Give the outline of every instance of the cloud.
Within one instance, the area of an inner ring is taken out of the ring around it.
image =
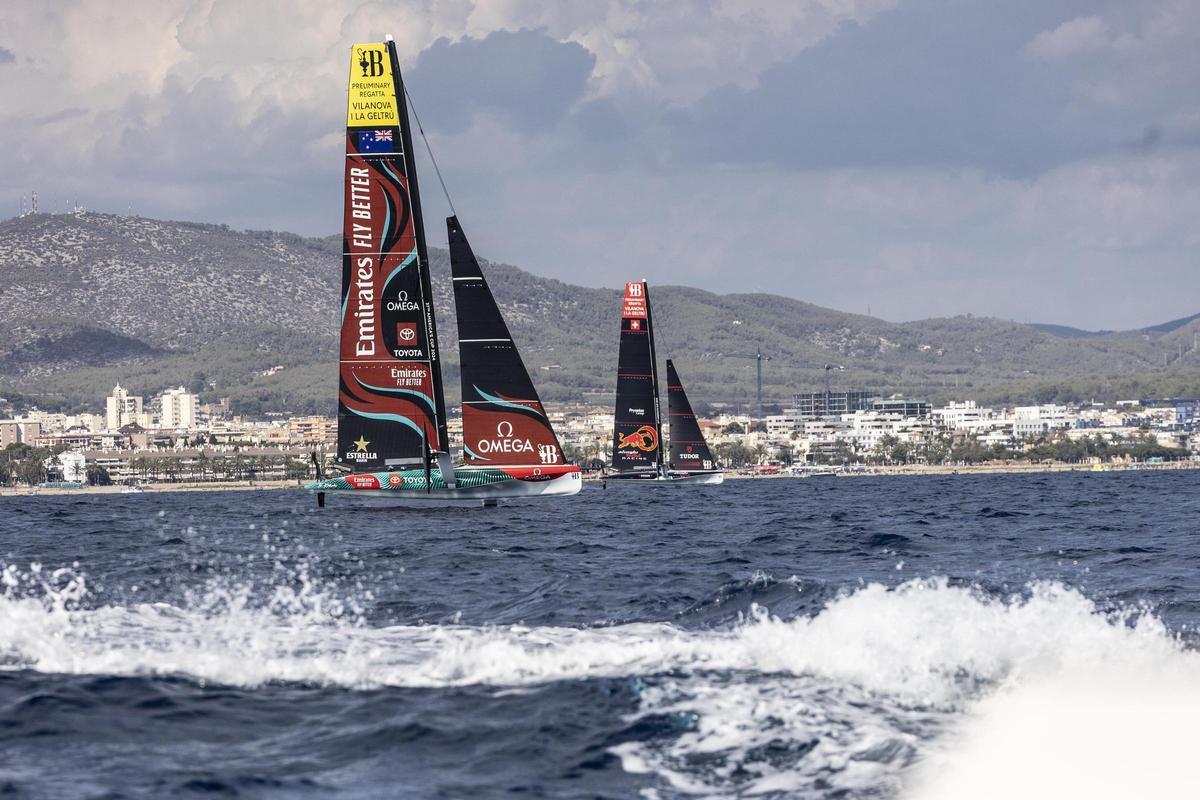
[[[1076,17],[1037,33],[1023,49],[1028,60],[1047,66],[1070,93],[1066,113],[1080,125],[1102,125],[1125,124],[1137,131],[1159,126],[1167,143],[1200,134],[1200,97],[1194,89],[1200,79],[1200,62],[1194,57],[1195,43],[1200,36],[1200,5],[1176,0],[1150,0],[1133,8],[1116,4],[1107,14]]]
[[[440,39],[421,52],[407,78],[410,93],[419,98],[426,124],[431,128],[454,132],[465,130],[477,113],[498,115],[511,129],[530,134],[543,132],[561,121],[569,109],[583,97],[597,59],[578,43],[557,41],[541,32],[521,30],[514,32],[495,32],[482,39],[465,38],[456,42]]]
[[[91,208],[325,235],[340,221],[341,130],[350,44],[395,33],[404,72],[463,220],[479,253],[569,281],[614,286],[631,275],[725,291],[759,289],[896,319],[970,311],[1099,327],[1135,326],[1196,312],[1193,221],[1200,213],[1200,73],[1200,5],[1179,0],[1015,0],[999,5],[940,0],[671,0],[658,3],[606,0],[583,3],[353,0],[236,2],[232,0],[130,0],[126,14],[114,15],[103,0],[10,0],[0,20],[0,41],[20,44],[0,82],[0,201],[15,209],[20,195],[36,188],[43,208],[61,209],[76,198]],[[448,210],[426,180],[427,220]],[[421,175],[432,174],[418,146]]]
[[[1101,52],[1109,48],[1111,44],[1110,27],[1106,21],[1096,16],[1087,16],[1073,19],[1063,23],[1054,29],[1041,31],[1025,46],[1024,50],[1030,57],[1051,60],[1077,56],[1082,54]]]
[[[12,63],[15,59],[15,54],[10,50],[4,47],[0,46],[0,64]]]
[[[934,166],[974,166],[1009,175],[1029,175],[1097,150],[1096,135],[1061,125],[1061,107],[1068,92],[1043,67],[1022,57],[1022,48],[1046,23],[1056,23],[1065,14],[1064,3],[1021,0],[1003,5],[920,2],[884,13],[864,25],[845,25],[837,34],[765,71],[753,88],[722,86],[672,120],[692,159],[766,163],[787,168]]]

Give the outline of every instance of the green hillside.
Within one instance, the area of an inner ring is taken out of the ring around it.
[[[180,384],[197,389],[205,400],[228,396],[240,412],[330,412],[334,408],[336,308],[340,270],[337,238],[307,239],[284,233],[240,231],[218,226],[86,213],[75,215],[36,215],[0,222],[0,393],[56,409],[96,409],[115,381],[147,394]],[[726,403],[751,408],[756,390],[754,352],[764,352],[764,395],[768,404],[785,404],[794,392],[820,390],[826,362],[845,367],[830,374],[835,386],[944,399],[970,397],[986,401],[1071,400],[1200,394],[1200,354],[1194,346],[1200,315],[1140,331],[1088,333],[1060,326],[1031,326],[966,316],[898,324],[767,294],[719,295],[688,287],[656,286],[651,288],[661,355],[674,358],[698,405]],[[487,275],[545,400],[609,404],[616,360],[618,291],[585,288],[535,276],[511,266],[486,264]],[[457,398],[456,354],[447,253],[435,249],[431,254],[449,398]]]

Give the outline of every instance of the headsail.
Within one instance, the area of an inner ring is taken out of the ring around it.
[[[715,462],[701,431],[678,374],[671,359],[667,359],[668,415],[670,442],[669,469],[673,471],[703,471],[716,469]]]
[[[565,463],[561,448],[540,400],[471,247],[456,217],[450,216],[447,223],[460,349],[464,448],[465,461],[469,465],[548,465]]]
[[[340,362],[338,461],[357,471],[384,469],[398,464],[427,464],[430,454],[447,451],[446,419],[428,262],[408,113],[393,41],[358,45],[352,48],[347,109]]]
[[[612,468],[619,472],[660,471],[663,461],[658,382],[651,311],[646,282],[627,282],[623,298],[616,398]]]

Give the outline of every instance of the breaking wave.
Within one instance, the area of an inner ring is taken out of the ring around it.
[[[1200,658],[1144,609],[1104,614],[1081,592],[1056,583],[1031,584],[1020,596],[998,598],[939,579],[909,581],[891,589],[871,584],[830,600],[815,614],[784,619],[753,603],[736,624],[717,630],[687,630],[662,622],[592,628],[442,625],[373,627],[366,624],[359,604],[303,577],[266,591],[212,583],[182,606],[157,603],[89,607],[85,578],[68,570],[46,574],[36,566],[22,573],[12,566],[0,573],[6,590],[0,600],[0,666],[49,673],[180,676],[196,681],[248,687],[291,682],[359,690],[385,686],[427,688],[463,686],[531,687],[552,682],[617,677],[637,678],[640,688],[638,719],[668,719],[670,734],[613,746],[626,771],[655,773],[679,794],[823,792],[839,789],[915,793],[921,797],[986,796],[988,786],[965,792],[952,769],[927,765],[989,763],[999,734],[1037,725],[1035,711],[1048,709],[1059,722],[1069,719],[1071,703],[1126,703],[1124,725],[1151,736],[1138,691],[1166,697],[1157,687],[1173,687],[1174,707],[1148,703],[1162,730],[1190,732],[1184,742],[1195,742],[1195,723],[1180,722],[1174,709],[1184,709],[1200,720]],[[1072,775],[1070,765],[1057,764],[1058,775]]]

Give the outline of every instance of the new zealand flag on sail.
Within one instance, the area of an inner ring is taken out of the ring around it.
[[[380,130],[362,131],[358,132],[358,153],[390,153],[394,152],[393,142],[394,138],[393,130]]]

